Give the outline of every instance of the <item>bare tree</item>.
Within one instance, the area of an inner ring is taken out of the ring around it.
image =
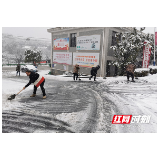
[[[10,57],[11,59],[11,56],[15,58],[12,59],[15,59],[16,63],[21,63],[24,59],[25,55],[25,51],[22,47],[22,45],[14,41],[13,42],[6,45],[5,47],[5,51],[9,52],[7,53],[9,54],[7,57],[9,57],[9,56],[10,54]]]

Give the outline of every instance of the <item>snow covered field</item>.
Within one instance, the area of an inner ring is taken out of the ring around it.
[[[151,116],[150,122],[145,124],[143,123],[119,124],[111,124],[111,131],[113,133],[146,133],[157,132],[157,74],[153,74],[155,75],[151,75],[144,77],[140,77],[134,80],[137,82],[133,83],[131,82],[127,83],[127,78],[119,76],[120,77],[107,77],[107,79],[103,79],[99,77],[97,79],[98,82],[102,82],[98,85],[97,90],[91,89],[98,94],[101,90],[101,97],[104,106],[105,104],[111,106],[111,113],[112,113],[111,117],[114,115],[123,115],[142,116],[146,115],[147,116]],[[2,76],[3,76],[2,83],[2,110],[16,109],[16,107],[23,107],[17,100],[21,98],[18,96],[12,101],[8,101],[7,99],[10,95],[18,92],[28,83],[28,79],[22,81],[21,79],[16,79],[12,78],[15,74],[15,72],[4,72]],[[44,75],[46,79],[51,79],[59,81],[73,81],[73,77],[64,77],[63,75],[59,76],[47,75],[50,70],[44,70],[39,72],[39,74]],[[67,114],[56,115],[58,116],[56,117],[68,122],[69,120],[74,118],[74,113],[72,114],[69,113]],[[103,119],[103,115],[108,113],[104,113],[102,108],[102,113],[98,113],[102,116],[101,117],[98,125],[105,125],[105,121]],[[30,85],[27,89],[22,92],[24,93],[30,90],[32,93],[33,85]],[[90,82],[85,78],[80,81],[85,82]],[[21,76],[26,76],[26,74],[21,72]],[[78,85],[78,81],[74,86]],[[109,122],[111,123],[112,117]],[[69,116],[72,115],[72,118]]]

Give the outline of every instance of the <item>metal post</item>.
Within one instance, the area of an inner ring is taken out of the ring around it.
[[[106,27],[104,27],[103,38],[103,79],[106,79],[106,54],[105,56],[106,52],[106,40],[108,37],[106,35]]]
[[[154,29],[154,57],[153,66],[155,66],[155,26]]]
[[[104,67],[104,36],[105,28],[103,29],[102,38],[102,42],[101,55],[101,61],[100,68],[101,66],[100,76],[103,77]]]
[[[52,74],[53,70],[52,72],[53,60],[53,34],[51,32],[51,70],[50,70]]]
[[[102,60],[103,64],[103,72],[102,73],[103,79],[106,79],[106,58],[108,50],[108,43],[109,33],[109,29],[106,27],[104,27],[103,38],[103,58],[102,56],[103,62]]]

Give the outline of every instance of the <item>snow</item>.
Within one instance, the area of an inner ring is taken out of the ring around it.
[[[136,68],[135,70],[136,72],[149,71],[151,69],[157,69],[157,66],[150,66],[147,68]]]
[[[149,68],[156,69],[157,69],[157,66],[149,66]]]
[[[113,102],[112,107],[112,115],[131,115],[135,116],[142,115],[151,116],[151,119],[149,124],[144,124],[138,123],[140,124],[117,125],[113,124],[112,127],[112,132],[118,133],[123,132],[121,133],[128,132],[126,133],[131,132],[131,133],[138,132],[146,132],[148,133],[153,132],[157,132],[157,74],[153,75],[151,75],[144,77],[139,77],[138,80],[134,80],[137,82],[133,83],[132,82],[128,83],[123,83],[125,82],[123,81],[128,79],[125,77],[118,77],[114,78],[114,77],[107,78],[106,82],[104,82],[105,86],[109,88],[109,93],[105,92],[103,93],[105,97],[112,102]]]
[[[37,68],[35,66],[31,65],[25,65],[20,68],[22,68],[32,70],[37,70]]]
[[[107,101],[112,103],[110,105],[112,109],[112,118],[114,114],[115,115],[131,115],[136,116],[140,115],[142,116],[144,115],[151,116],[150,123],[148,124],[129,124],[125,125],[117,124],[119,125],[112,124],[111,132],[117,133],[132,132],[130,133],[139,132],[157,132],[157,74],[149,75],[145,77],[140,77],[134,80],[137,82],[133,83],[131,82],[127,83],[127,78],[123,76],[111,77],[107,77],[107,79],[103,79],[102,77],[97,77],[97,81],[102,82],[100,86],[103,88],[103,92],[101,96],[106,97]],[[11,94],[15,94],[18,92],[27,84],[28,80],[21,81],[20,79],[15,81],[15,79],[9,78],[6,77],[5,73],[3,73],[2,86],[2,109],[5,110],[12,109],[16,109],[16,107],[24,107],[15,99],[19,99],[18,95],[13,101],[8,101],[7,99]],[[56,76],[52,75],[48,75],[50,70],[43,70],[37,73],[44,76],[47,79],[51,79],[59,81],[73,81],[73,77],[67,77],[63,75],[58,75]],[[76,120],[80,121],[80,119],[74,119],[75,116],[74,113],[67,113],[69,114],[63,113],[65,114],[57,115],[57,118],[74,124]],[[98,110],[100,117],[99,121],[97,125],[100,128],[106,125],[104,121],[103,122],[104,113],[99,111],[103,111],[103,105],[99,103],[99,108]],[[33,85],[31,85],[26,89],[33,90]],[[82,78],[81,81],[89,81],[88,78]],[[10,76],[15,75],[15,71],[9,73]],[[21,76],[26,76],[26,74],[21,72]],[[27,91],[24,89],[23,93]],[[99,95],[96,91],[92,90],[98,94]]]
[[[7,66],[9,65],[3,65],[4,67],[8,67],[8,68],[12,67],[16,67],[18,65],[13,65]]]
[[[21,90],[22,90],[24,86],[28,83],[29,80],[24,81],[20,80],[17,80],[10,78],[9,79],[6,77],[11,76],[15,76],[16,72],[14,71],[10,71],[12,72],[5,72],[3,73],[2,84],[2,109],[4,110],[8,110],[13,108],[16,109],[18,107],[20,107],[20,103],[17,101],[15,100],[19,97],[17,95],[14,100],[10,101],[8,101],[8,99],[12,94],[16,94]],[[73,80],[73,78],[71,77],[66,77],[65,79],[63,75],[58,76],[48,75],[46,74],[48,74],[50,70],[43,70],[39,72],[38,73],[48,79],[52,79],[64,81]],[[33,90],[33,85],[30,85],[28,88],[21,92],[23,92],[24,93],[29,90]],[[26,78],[26,73],[21,72],[21,76],[25,76]]]
[[[135,71],[136,72],[149,71],[149,68],[136,68]]]
[[[4,78],[2,80],[2,86],[3,84],[2,91],[2,109],[5,110],[14,109],[12,108],[16,109],[18,107],[22,107],[18,101],[16,100],[18,97],[18,95],[16,96],[14,100],[10,101],[8,99],[11,95],[16,94],[21,90],[23,89],[23,88],[27,83],[29,81],[25,81],[27,82],[25,83],[20,80],[18,81],[17,79],[16,81],[11,79],[11,80]],[[29,85],[31,86],[27,87],[27,90],[29,90],[33,89],[33,85]],[[27,91],[25,90],[21,91],[25,93]]]

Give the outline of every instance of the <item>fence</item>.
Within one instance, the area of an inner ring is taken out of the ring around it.
[[[4,66],[17,66],[17,64],[2,64],[2,68]],[[33,63],[22,63],[24,64],[19,64],[22,65],[33,65]],[[49,65],[50,67],[50,63],[42,63],[44,64],[39,63],[38,65]]]

